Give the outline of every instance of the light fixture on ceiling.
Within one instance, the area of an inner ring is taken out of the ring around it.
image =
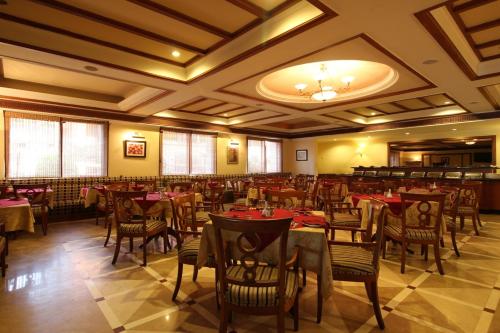
[[[83,67],[85,68],[84,69],[88,71],[94,71],[92,72],[98,71],[98,68],[94,66],[88,65]]]
[[[177,57],[179,57],[181,54],[179,51],[175,50],[171,52],[172,56]]]
[[[317,87],[316,87],[309,91],[306,92],[307,84],[303,83],[298,83],[294,86],[297,89],[300,96],[303,96],[313,100],[325,102],[334,98],[339,94],[348,91],[352,82],[355,78],[352,76],[346,76],[341,78],[341,81],[346,85],[342,87],[334,88],[332,84],[328,84],[329,81],[332,81],[326,65],[325,64],[321,64],[318,72],[314,76],[314,80],[317,81]]]
[[[465,141],[465,144],[468,145],[472,145],[476,144],[476,141]]]
[[[453,131],[457,131],[457,129],[455,128],[450,129]]]
[[[377,114],[376,112],[371,112],[372,117],[373,116]]]
[[[437,63],[439,61],[435,59],[428,59],[424,61],[423,60],[422,64],[428,65]]]
[[[410,132],[406,132],[405,135],[410,135]]]
[[[451,101],[445,101],[444,104],[451,104]]]

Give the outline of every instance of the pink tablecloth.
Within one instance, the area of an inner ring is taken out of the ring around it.
[[[376,199],[384,202],[388,204],[390,210],[396,215],[400,215],[402,209],[401,200],[400,196],[394,193],[392,198],[388,198],[383,195],[379,194],[368,195],[364,194],[353,194],[352,197],[352,202],[354,207],[358,207],[358,204],[360,200],[365,200]]]
[[[22,230],[34,232],[34,216],[30,205],[27,199],[21,198],[20,200],[0,199],[0,222],[3,222],[5,224],[5,228],[7,232]]]

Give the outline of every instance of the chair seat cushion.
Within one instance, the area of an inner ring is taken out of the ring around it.
[[[142,223],[124,223],[120,224],[120,233],[133,234],[141,235],[145,232],[144,231]],[[165,221],[153,219],[146,221],[146,232],[149,232],[148,233],[157,229],[166,229],[167,225],[166,221]]]
[[[226,293],[226,298],[229,303],[239,306],[254,307],[275,307],[278,303],[278,288],[273,286],[269,287],[258,287],[259,282],[278,280],[278,275],[279,269],[271,266],[258,266],[256,270],[256,286],[242,286],[229,283]],[[285,303],[287,299],[294,299],[298,291],[298,278],[295,271],[287,270],[285,280]],[[227,276],[235,279],[239,279],[243,280],[243,276],[245,269],[241,266],[230,266],[226,272]]]
[[[337,245],[332,245],[330,248],[330,256],[333,276],[340,275],[350,275],[363,276],[374,275],[376,274],[376,270],[372,263],[373,257],[373,253],[369,250],[360,247]]]
[[[462,206],[458,207],[458,214],[463,214],[472,215],[474,212],[474,208],[469,206]]]
[[[424,240],[431,241],[436,240],[437,236],[433,230],[413,229],[406,229],[406,234],[405,238],[409,240],[417,240],[415,241]],[[401,238],[402,230],[401,226],[392,225],[388,225],[384,227],[384,233],[390,237],[397,238]]]
[[[0,252],[4,250],[6,246],[6,238],[2,236],[0,236]]]

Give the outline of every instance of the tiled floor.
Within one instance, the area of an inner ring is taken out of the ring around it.
[[[105,229],[89,221],[51,224],[48,237],[41,236],[39,230],[34,234],[22,234],[10,242],[9,267],[0,295],[0,332],[16,333],[35,332],[39,333],[120,332],[138,333],[180,331],[199,333],[217,331],[219,321],[214,296],[214,270],[201,269],[197,282],[191,282],[192,268],[186,267],[178,303],[171,302],[171,298],[177,270],[175,250],[166,255],[160,252],[161,244],[150,245],[149,265],[144,268],[139,266],[138,253],[127,253],[128,246],[124,246],[116,266],[110,265],[114,246],[103,247]],[[449,248],[449,239],[445,238],[446,248],[441,249],[444,260],[445,277],[438,274],[431,253],[427,263],[418,255],[410,255],[405,275],[399,273],[399,248],[389,249],[387,260],[381,260],[379,291],[387,332],[500,332],[500,215],[484,215],[480,238],[472,235],[470,223],[458,237],[462,257],[458,258]],[[306,289],[300,294],[300,332],[379,332],[363,284],[335,282],[335,292],[324,305],[323,321],[319,325],[315,323],[316,307],[316,293],[315,278],[311,272]],[[238,332],[274,332],[275,318],[235,315],[231,329]],[[286,321],[288,331],[292,329],[292,319]]]

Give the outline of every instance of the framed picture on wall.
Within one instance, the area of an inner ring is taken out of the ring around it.
[[[146,156],[146,141],[139,141],[125,140],[124,143],[124,156],[127,157],[145,158]]]
[[[238,164],[239,162],[239,144],[234,142],[232,142],[228,145],[227,150],[227,164]]]
[[[296,161],[307,161],[308,159],[308,150],[296,150]]]

